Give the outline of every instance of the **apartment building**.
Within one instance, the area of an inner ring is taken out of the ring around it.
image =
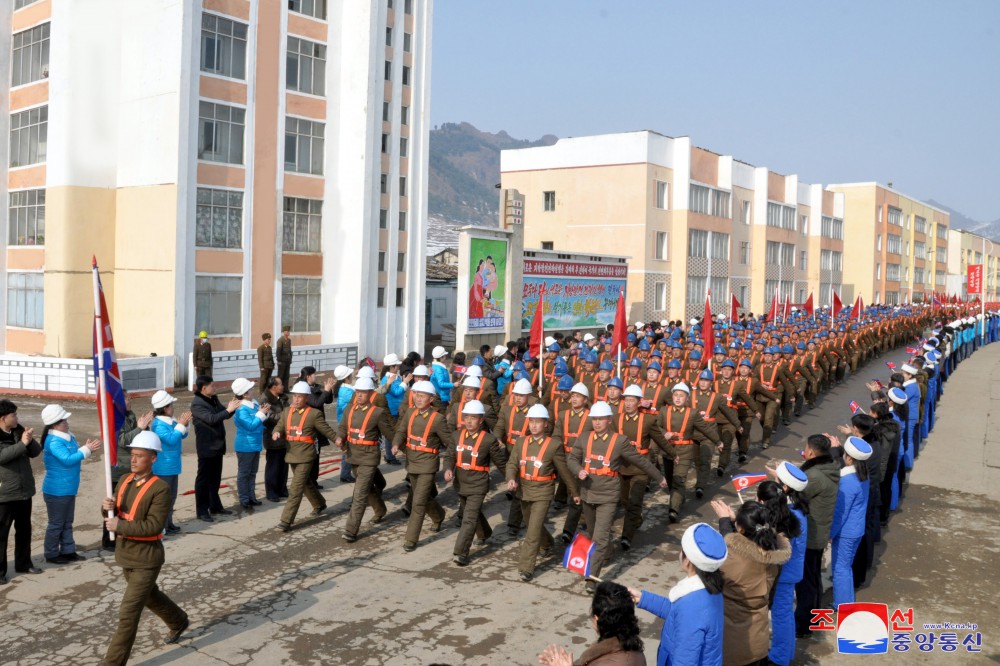
[[[969,265],[983,265],[983,301],[994,302],[998,300],[998,291],[997,286],[1000,279],[1000,241],[995,241],[965,230],[949,229],[947,255],[948,289],[938,290],[948,296],[955,295],[965,300],[977,297],[968,293],[967,282]]]
[[[842,196],[816,185],[695,146],[689,137],[669,137],[649,130],[560,140],[552,146],[503,151],[501,157],[501,187],[516,189],[525,197],[523,220],[526,246],[558,251],[615,254],[629,257],[628,300],[629,319],[646,321],[701,316],[709,289],[714,310],[728,313],[730,293],[734,293],[745,311],[758,313],[766,309],[776,289],[784,297],[801,304],[813,292],[816,306],[830,303],[834,289],[839,291],[842,283],[844,213]]]
[[[949,219],[948,213],[877,182],[828,185],[829,189],[844,194],[846,234],[851,250],[845,259],[845,274],[851,277],[845,281],[845,293],[851,297],[860,294],[866,302],[894,304],[929,301],[934,291],[944,291],[946,287]]]
[[[424,270],[428,146],[431,0],[379,0],[369,3],[333,3],[326,0],[195,0],[189,3],[172,0],[13,0],[0,9],[0,47],[11,55],[0,115],[8,137],[2,195],[8,199],[8,222],[1,253],[6,325],[0,331],[0,343],[6,352],[67,357],[90,356],[93,309],[90,262],[95,254],[101,267],[119,355],[175,355],[182,375],[195,335],[206,329],[216,351],[256,348],[261,334],[290,324],[296,344],[358,344],[361,356],[422,347],[424,328]]]

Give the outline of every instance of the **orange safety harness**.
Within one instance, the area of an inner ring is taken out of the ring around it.
[[[780,364],[774,364],[770,380],[769,382],[764,381],[764,371],[766,366],[762,365],[759,369],[759,376],[762,386],[768,390],[774,390],[774,384],[777,373],[780,369]]]
[[[407,448],[427,453],[438,454],[438,449],[426,446],[427,437],[438,413],[435,411],[430,411],[430,418],[428,419],[422,436],[416,438],[412,433],[412,425],[415,418],[420,412],[415,409],[411,415],[407,425],[407,430],[408,438],[406,444]]]
[[[703,420],[709,423],[712,423],[716,421],[716,418],[711,416],[718,394],[711,391],[707,408],[702,412],[706,415],[703,416]]]
[[[290,410],[286,418],[285,430],[286,432],[286,441],[291,442],[302,442],[312,444],[316,441],[312,435],[302,435],[302,428],[308,415],[312,408],[307,406],[303,411],[297,427],[294,430],[296,434],[291,435],[292,429],[292,417],[294,414],[294,410]]]
[[[378,439],[372,440],[367,440],[363,438],[367,431],[369,423],[376,408],[370,408],[365,411],[367,412],[360,428],[353,428],[349,426],[353,421],[353,417],[357,406],[352,404],[348,417],[348,434],[347,439],[348,443],[361,446],[376,446],[380,443]]]
[[[528,422],[527,418],[524,418],[520,430],[515,430],[513,425],[515,416],[517,415],[519,408],[515,407],[510,410],[510,414],[508,420],[507,436],[508,444],[513,445],[516,441],[517,437],[526,435],[528,426]]]
[[[637,429],[636,440],[630,440],[630,442],[637,450],[640,454],[645,455],[649,452],[649,447],[642,448],[643,438],[645,413],[637,412],[638,422]],[[623,411],[619,413],[617,432],[621,434],[625,434],[624,429],[624,425],[627,414]]]
[[[520,463],[520,474],[523,479],[541,482],[556,480],[556,474],[544,475],[536,473],[543,466],[545,453],[551,442],[551,437],[547,437],[543,440],[538,455],[529,457],[527,451],[529,441],[531,437],[525,437],[522,444]],[[527,463],[533,463],[532,474],[528,473]]]
[[[584,463],[584,470],[589,474],[593,474],[597,476],[619,477],[619,473],[611,469],[610,466],[616,441],[616,437],[610,437],[610,442],[606,454],[602,456],[594,456],[592,450],[594,440],[596,436],[596,432],[591,432],[589,436]],[[592,459],[602,463],[602,467],[594,468],[590,467]]]
[[[140,489],[131,506],[131,510],[127,512],[122,512],[121,508],[124,492],[128,485],[134,478],[135,474],[131,473],[120,483],[116,499],[116,511],[120,520],[132,521],[134,517],[136,509],[146,493],[153,484],[159,477],[152,475]],[[162,540],[163,536],[162,532],[152,536],[132,536],[118,535],[120,538],[135,541],[157,541]]]
[[[581,412],[577,430],[574,432],[570,430],[570,420],[573,415],[573,411],[569,411],[565,413],[565,419],[563,425],[563,445],[565,452],[569,453],[572,449],[572,444],[568,444],[571,436],[574,443],[581,433],[586,423],[586,414]]]
[[[677,407],[672,407],[666,414],[666,424],[668,427],[667,432],[675,432],[682,437],[686,431],[691,413],[691,408],[680,408],[684,410],[684,416],[679,431],[673,431],[671,427],[670,418],[671,413],[677,413]],[[693,443],[693,440],[687,439],[679,439],[671,442],[672,444],[679,445],[689,445]]]
[[[473,446],[469,446],[463,443],[470,433],[466,432],[459,438],[459,442],[456,447],[457,454],[456,463],[457,467],[468,471],[489,472],[489,466],[479,465],[474,463],[478,462],[479,449],[485,435],[485,431],[480,431]],[[468,450],[474,462],[463,462],[463,453]]]

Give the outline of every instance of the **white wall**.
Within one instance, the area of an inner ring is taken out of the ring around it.
[[[0,356],[0,388],[42,393],[51,392],[85,395],[96,395],[93,360],[44,357],[33,357],[11,354]],[[174,386],[174,357],[170,356],[142,357],[118,359],[119,368],[127,391],[148,391]]]
[[[301,368],[308,365],[316,368],[318,372],[328,372],[338,365],[346,365],[353,368],[357,365],[359,357],[357,345],[307,345],[293,348],[293,356],[291,366],[291,377],[296,376]],[[213,352],[213,379],[218,382],[231,383],[235,378],[244,377],[256,382],[260,375],[256,349],[231,351]],[[189,381],[188,388],[193,390],[195,378],[192,353],[187,359]]]
[[[427,283],[425,300],[432,300],[431,310],[430,335],[441,335],[444,324],[450,324],[453,328],[456,324],[457,302],[457,284]]]

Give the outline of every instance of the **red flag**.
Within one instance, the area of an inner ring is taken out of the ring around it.
[[[810,317],[814,317],[814,312],[813,295],[811,291],[809,296],[803,305],[803,311]]]
[[[625,307],[624,290],[620,290],[614,322],[612,341],[612,348],[613,358],[617,359],[619,350],[624,350],[627,346],[627,325],[625,311]]]
[[[852,415],[858,412],[861,408],[859,404],[857,402],[852,400],[849,405]]]
[[[738,320],[738,308],[742,307],[735,295],[731,293],[730,321],[730,326]]]
[[[766,480],[768,479],[767,474],[742,474],[744,475],[733,476],[732,481],[733,485],[737,492],[744,490],[751,486]]]
[[[844,307],[842,302],[839,296],[836,291],[833,291],[833,316],[835,317],[840,314],[841,311]]]
[[[778,315],[778,292],[776,288],[770,309],[767,316],[767,322],[774,322]]]
[[[544,343],[543,325],[544,311],[543,300],[544,302],[545,285],[543,282],[539,295],[538,301],[530,329],[529,350],[532,355],[538,354],[539,369],[541,368],[543,356],[541,347]]]
[[[851,313],[851,318],[860,320],[864,309],[862,298],[859,294],[853,307]]]
[[[895,371],[896,367],[896,364],[892,362],[886,360],[885,364],[891,371]]]
[[[782,317],[783,321],[787,322],[790,318],[791,310],[790,295],[787,295],[784,305]]]
[[[117,466],[117,436],[125,422],[126,408],[123,384],[116,357],[108,311],[95,256],[92,262],[94,274],[95,296],[95,319],[93,333],[93,355],[98,418],[101,435],[104,442],[110,466]]]
[[[563,560],[563,566],[570,571],[581,575],[585,577],[589,577],[591,568],[590,563],[595,546],[592,540],[582,533],[577,533],[569,547],[566,549]]]
[[[711,291],[709,289],[705,304],[705,311],[701,326],[705,352],[704,357],[704,364],[710,367],[710,361],[712,357],[712,351],[715,342],[714,337],[714,332],[710,300]]]

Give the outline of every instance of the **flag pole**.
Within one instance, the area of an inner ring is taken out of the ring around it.
[[[543,283],[542,290],[538,305],[538,311],[536,316],[540,317],[540,328],[538,356],[539,372],[539,399],[543,399],[544,389],[544,363],[545,359],[544,354],[545,347],[544,324],[544,309],[543,304],[546,285],[547,284]]]
[[[105,475],[105,483],[106,497],[112,497],[113,490],[111,476],[109,426],[112,415],[108,413],[108,407],[105,401],[106,393],[106,373],[104,353],[103,327],[101,323],[100,291],[98,270],[96,257],[92,257],[92,266],[95,314],[94,319],[94,330],[97,349],[98,376],[97,399],[101,406],[99,411],[101,436],[103,447],[103,464]],[[113,510],[108,510],[108,518],[114,518]],[[114,540],[115,536],[113,532],[109,532],[110,540]]]

